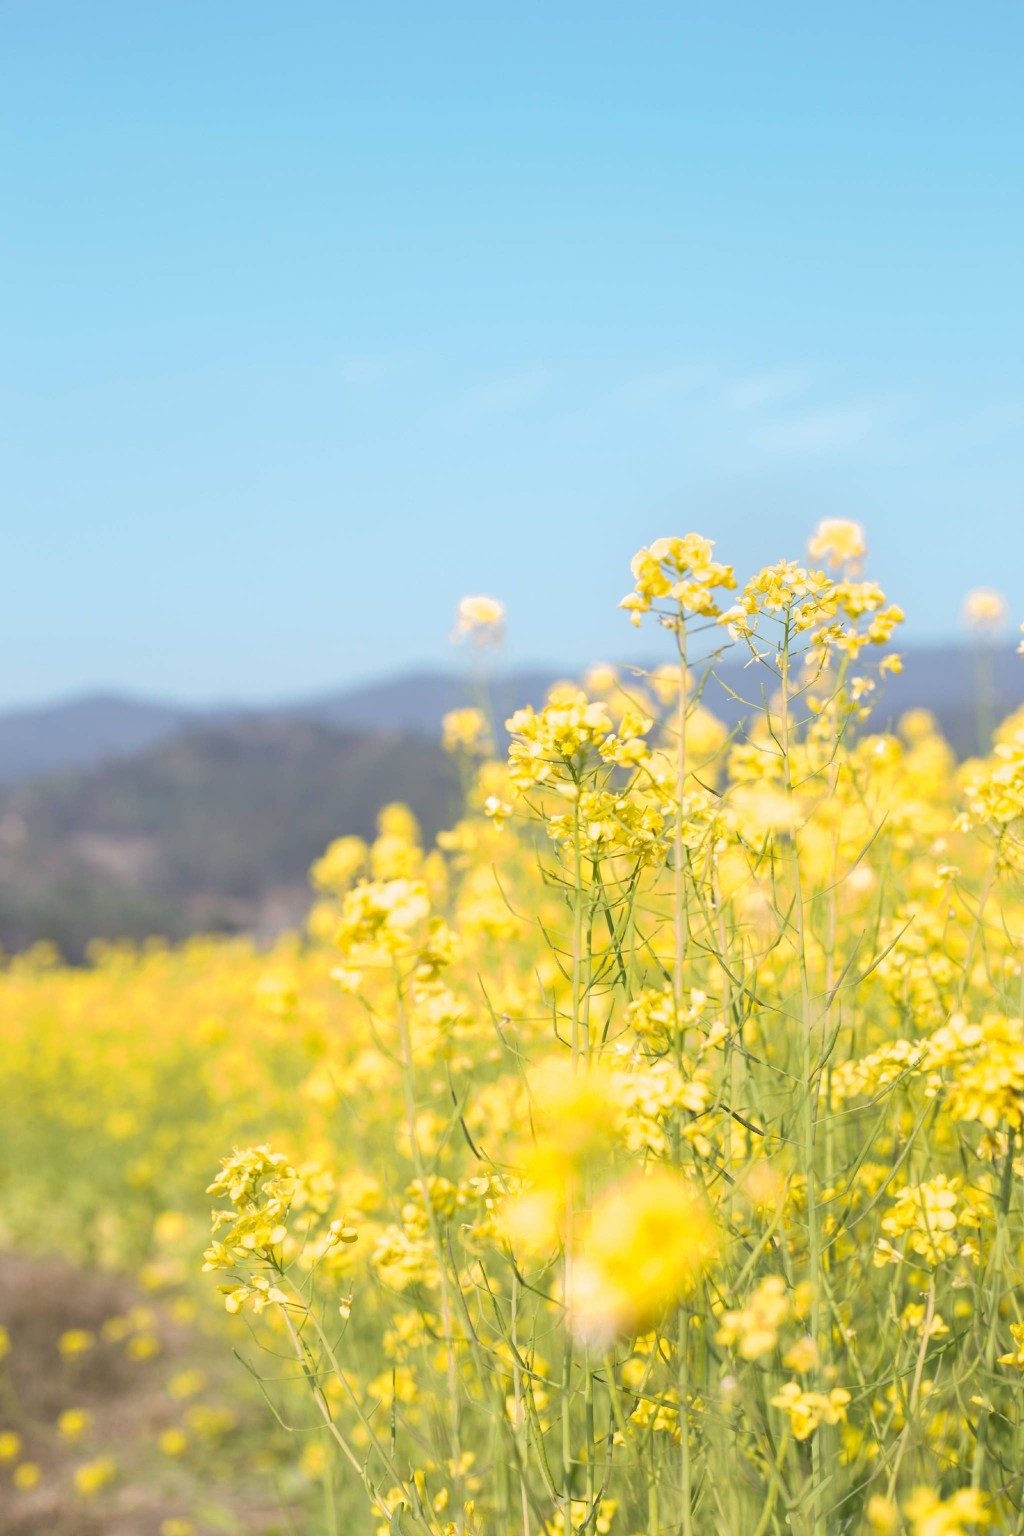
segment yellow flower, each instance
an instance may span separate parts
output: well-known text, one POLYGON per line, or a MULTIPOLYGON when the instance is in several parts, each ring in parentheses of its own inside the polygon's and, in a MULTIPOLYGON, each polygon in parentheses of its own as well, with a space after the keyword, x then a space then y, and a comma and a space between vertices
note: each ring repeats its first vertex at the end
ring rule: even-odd
POLYGON ((818 1362, 818 1349, 813 1339, 809 1335, 804 1335, 792 1345, 783 1357, 783 1364, 789 1369, 801 1374, 806 1374, 815 1368, 818 1362))
POLYGON ((584 675, 583 681, 585 690, 590 694, 609 694, 615 691, 618 681, 618 674, 615 667, 604 663, 599 663, 591 666, 584 675))
POLYGON ((138 1334, 129 1339, 125 1347, 125 1353, 129 1359, 140 1361, 153 1357, 161 1351, 160 1339, 156 1334, 146 1331, 138 1334))
POLYGON ((595 1532, 597 1536, 608 1536, 618 1505, 618 1500, 602 1498, 598 1500, 596 1510, 592 1509, 584 1499, 571 1499, 570 1504, 570 1517, 567 1525, 563 1509, 557 1510, 551 1519, 542 1527, 541 1536, 569 1536, 573 1532, 584 1529, 595 1532))
POLYGON ((771 1400, 772 1405, 783 1409, 789 1414, 791 1430, 796 1440, 807 1440, 822 1422, 832 1426, 845 1421, 850 1395, 845 1389, 837 1388, 826 1394, 814 1391, 806 1392, 801 1389, 798 1383, 790 1382, 785 1384, 771 1400))
POLYGON ((491 746, 487 721, 482 711, 476 708, 461 708, 450 711, 444 715, 442 722, 442 746, 445 751, 451 753, 462 751, 472 755, 479 755, 488 752, 491 746))
POLYGON ((346 890, 356 875, 365 867, 368 856, 368 848, 363 839, 353 836, 346 836, 333 841, 322 856, 310 867, 310 879, 318 889, 338 893, 346 890))
POLYGON ((86 1410, 78 1408, 69 1408, 60 1414, 57 1421, 58 1432, 62 1438, 70 1442, 74 1442, 82 1438, 91 1427, 92 1415, 86 1410))
POLYGON ((95 1336, 91 1331, 80 1329, 72 1329, 61 1334, 58 1340, 59 1353, 66 1358, 72 1358, 93 1348, 96 1342, 95 1336))
POLYGON ((499 640, 505 615, 505 606, 500 601, 485 595, 463 597, 458 604, 456 626, 453 637, 457 642, 470 637, 476 644, 495 643, 499 640))
POLYGON ((834 567, 847 566, 854 575, 868 550, 863 527, 853 520, 836 518, 823 518, 818 524, 814 534, 808 543, 808 555, 812 560, 824 562, 834 567))
POLYGON ((430 902, 424 882, 401 878, 361 883, 345 895, 341 924, 335 935, 335 943, 345 954, 359 956, 365 952, 370 960, 390 956, 408 948, 412 940, 412 930, 419 928, 429 916, 430 902))
POLYGON ((662 622, 673 628, 687 615, 717 616, 720 610, 712 594, 716 588, 731 589, 736 585, 732 568, 711 559, 713 542, 693 533, 683 537, 663 538, 637 552, 630 564, 636 587, 619 603, 620 607, 630 612, 631 621, 636 627, 657 600, 666 599, 667 607, 659 611, 662 622))
POLYGON ((167 1384, 167 1389, 170 1396, 179 1401, 188 1399, 205 1389, 208 1379, 205 1372, 197 1369, 188 1369, 177 1373, 171 1377, 167 1384))
POLYGON ((610 1070, 597 1063, 588 1070, 574 1071, 568 1059, 558 1057, 546 1059, 536 1066, 530 1077, 530 1087, 539 1120, 545 1131, 540 1161, 544 1164, 545 1182, 561 1181, 567 1165, 582 1166, 595 1155, 607 1149, 620 1120, 621 1107, 610 1070))
POLYGON ((896 605, 886 605, 885 594, 876 583, 844 579, 835 581, 820 570, 809 570, 792 561, 781 561, 758 572, 746 585, 738 603, 717 619, 736 638, 743 638, 760 658, 755 642, 762 618, 784 624, 792 639, 807 634, 812 649, 810 655, 822 665, 832 649, 855 660, 865 646, 886 644, 905 615, 896 605), (858 620, 868 618, 866 627, 859 627, 858 620))
POLYGON ((42 1476, 42 1468, 35 1462, 23 1462, 16 1467, 12 1476, 12 1480, 16 1488, 22 1491, 29 1491, 38 1485, 42 1476))
POLYGON ((739 1354, 746 1360, 754 1360, 774 1349, 778 1340, 778 1330, 788 1317, 790 1308, 785 1280, 779 1276, 769 1276, 760 1282, 743 1310, 725 1312, 716 1336, 716 1341, 727 1346, 737 1345, 739 1354))
POLYGON ((931 1489, 922 1487, 915 1490, 905 1507, 905 1513, 912 1523, 912 1536, 960 1536, 970 1526, 983 1529, 991 1523, 986 1500, 980 1492, 972 1489, 960 1489, 947 1500, 941 1500, 931 1489))
POLYGON ((155 1240, 162 1246, 175 1246, 183 1241, 188 1231, 188 1219, 179 1211, 165 1211, 155 1219, 153 1229, 155 1240))
POLYGON ((637 1173, 612 1186, 595 1205, 578 1254, 571 1263, 567 1298, 572 1327, 582 1338, 599 1344, 620 1333, 645 1329, 689 1289, 716 1249, 716 1233, 697 1192, 681 1177, 660 1168, 648 1175, 637 1173))
POLYGON ((896 1505, 889 1499, 880 1495, 874 1495, 868 1500, 867 1517, 870 1530, 880 1536, 896 1536, 899 1529, 899 1511, 896 1505))
POLYGON ((116 1464, 110 1456, 103 1456, 91 1462, 82 1464, 74 1470, 73 1481, 76 1489, 83 1497, 89 1497, 101 1491, 115 1480, 117 1472, 116 1464))
POLYGON ((301 1456, 301 1467, 304 1474, 311 1479, 321 1478, 327 1462, 326 1448, 322 1440, 311 1440, 306 1443, 301 1456))
POLYGON ((973 1219, 972 1208, 966 1205, 958 1211, 959 1179, 940 1174, 933 1179, 914 1186, 906 1186, 898 1192, 897 1201, 880 1225, 890 1239, 907 1235, 907 1245, 913 1254, 933 1266, 956 1256, 960 1247, 957 1231, 958 1220, 970 1224, 973 1219))
POLYGON ((20 1435, 13 1431, 0 1431, 0 1463, 16 1460, 22 1449, 22 1440, 20 1435))
POLYGON ((491 795, 486 798, 483 808, 485 815, 490 819, 497 830, 502 830, 507 820, 513 813, 513 807, 495 795, 491 795))
POLYGON ((1009 1324, 1009 1330, 1014 1342, 1015 1349, 998 1357, 1000 1363, 1012 1365, 1024 1371, 1024 1323, 1009 1324))
POLYGON ((501 1230, 516 1249, 526 1253, 538 1254, 550 1249, 560 1242, 564 1202, 555 1191, 548 1186, 523 1192, 506 1202, 501 1213, 501 1230))
POLYGON ((539 714, 530 706, 516 711, 505 724, 513 739, 509 749, 508 772, 510 782, 516 793, 521 793, 541 783, 569 779, 574 785, 580 769, 595 758, 597 749, 614 735, 614 725, 604 701, 592 702, 583 692, 573 691, 557 695, 539 714))
POLYGON ((802 816, 793 796, 786 793, 783 788, 765 783, 754 785, 737 785, 732 792, 729 803, 738 823, 738 829, 746 840, 757 846, 766 836, 775 833, 792 834, 802 816))
MULTIPOLYGON (((977 1121, 991 1131, 1004 1124, 1019 1128, 1024 1116, 1024 1021, 992 1014, 986 1016, 969 1037, 962 1031, 959 1049, 941 1064, 950 1066, 952 1079, 948 1099, 949 1111, 954 1120, 977 1121)), ((941 1031, 933 1039, 938 1041, 941 1031)))
POLYGON ((909 1303, 903 1310, 900 1319, 901 1326, 904 1330, 916 1332, 923 1337, 932 1338, 946 1336, 951 1331, 940 1314, 935 1312, 929 1321, 926 1307, 920 1303, 909 1303))
POLYGON ((1005 622, 1008 610, 1005 598, 998 592, 989 588, 974 588, 965 596, 963 607, 963 617, 968 626, 979 631, 989 631, 997 629, 1005 622))

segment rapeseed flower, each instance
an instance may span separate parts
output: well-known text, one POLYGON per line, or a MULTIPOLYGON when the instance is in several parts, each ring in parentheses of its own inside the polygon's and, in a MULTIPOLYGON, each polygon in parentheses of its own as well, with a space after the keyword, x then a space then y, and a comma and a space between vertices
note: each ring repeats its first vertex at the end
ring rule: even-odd
MULTIPOLYGON (((782 1536, 791 1513, 815 1527, 934 1535, 995 1525, 1024 1501, 1014 1428, 1024 1347, 1012 1300, 1024 1282, 1024 1023, 1024 714, 1002 723, 990 754, 960 767, 933 718, 917 710, 889 732, 885 685, 901 610, 856 568, 866 543, 858 526, 826 519, 807 559, 769 564, 742 587, 699 535, 658 541, 637 555, 626 612, 667 628, 666 654, 642 673, 601 666, 510 717, 511 750, 496 761, 480 715, 459 710, 446 729, 463 758, 466 805, 431 847, 408 809, 385 805, 372 838, 336 838, 313 867, 314 902, 302 934, 102 950, 77 970, 40 951, 0 967, 5 1036, 0 1075, 19 1177, 3 1183, 4 1242, 33 1242, 40 1209, 69 1256, 137 1277, 153 1304, 73 1310, 57 1384, 81 1383, 98 1340, 105 1364, 168 1380, 146 1447, 231 1469, 251 1453, 253 1418, 225 1372, 152 1367, 146 1357, 196 1323, 196 1302, 180 1288, 213 1168, 214 1228, 205 1254, 232 1331, 244 1313, 245 1352, 284 1421, 323 1431, 258 1447, 259 1473, 276 1458, 301 1522, 337 1489, 339 1530, 365 1495, 373 1526, 451 1536, 510 1529, 724 1530, 782 1536), (729 730, 709 706, 732 634, 746 667, 721 673, 732 692, 729 730), (89 1180, 68 1175, 67 1146, 90 1146, 89 1180), (978 1487, 942 1496, 959 1464, 978 1487)), ((28 1357, 12 1321, 0 1409, 28 1357)), ((494 601, 466 610, 466 637, 498 633, 494 601)), ((6 1426, 0 1436, 7 1485, 28 1452, 6 1426)), ((63 1399, 52 1411, 62 1441, 83 1411, 63 1399)))
POLYGON ((863 527, 853 520, 837 518, 822 518, 807 546, 809 557, 816 561, 822 561, 834 567, 846 567, 852 575, 856 573, 867 552, 867 543, 863 527))
POLYGON ((117 1464, 111 1456, 102 1456, 90 1462, 79 1465, 74 1471, 73 1480, 76 1491, 85 1498, 96 1495, 115 1481, 117 1476, 117 1464))
POLYGON ((833 1388, 827 1393, 803 1390, 797 1382, 787 1382, 771 1400, 772 1405, 788 1413, 791 1432, 797 1441, 807 1440, 821 1424, 835 1425, 845 1420, 847 1407, 851 1400, 851 1394, 843 1388, 833 1388))
POLYGON ((458 605, 455 631, 453 637, 457 642, 469 638, 477 645, 494 644, 500 641, 505 614, 505 605, 495 598, 483 595, 462 597, 458 605))
POLYGON ((991 588, 979 587, 968 592, 963 602, 963 617, 968 626, 979 631, 990 631, 998 629, 1005 621, 1008 611, 1006 600, 999 592, 991 588))
POLYGON ((905 1506, 905 1512, 911 1523, 912 1536, 960 1536, 971 1528, 982 1531, 992 1523, 987 1501, 981 1493, 973 1489, 960 1489, 944 1501, 930 1488, 918 1488, 905 1506))
POLYGON ((570 1272, 567 1300, 571 1325, 580 1338, 598 1344, 622 1333, 639 1331, 648 1326, 692 1287, 717 1248, 713 1224, 693 1187, 666 1170, 632 1176, 612 1186, 595 1204, 570 1272))

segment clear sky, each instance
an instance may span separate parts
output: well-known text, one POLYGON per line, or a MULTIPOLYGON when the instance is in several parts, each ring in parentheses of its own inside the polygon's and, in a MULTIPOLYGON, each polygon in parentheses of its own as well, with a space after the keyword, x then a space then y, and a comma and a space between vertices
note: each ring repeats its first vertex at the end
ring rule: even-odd
POLYGON ((874 573, 909 611, 908 638, 953 635, 967 586, 996 584, 1024 618, 1024 7, 1013 3, 687 4, 272 3, 230 0, 35 0, 0 12, 0 505, 3 514, 0 704, 112 687, 184 699, 277 699, 454 658, 447 641, 458 596, 479 590, 509 603, 509 660, 566 665, 638 654, 626 617, 616 612, 634 548, 665 532, 703 531, 741 568, 799 552, 819 516, 855 516, 868 526, 874 573))

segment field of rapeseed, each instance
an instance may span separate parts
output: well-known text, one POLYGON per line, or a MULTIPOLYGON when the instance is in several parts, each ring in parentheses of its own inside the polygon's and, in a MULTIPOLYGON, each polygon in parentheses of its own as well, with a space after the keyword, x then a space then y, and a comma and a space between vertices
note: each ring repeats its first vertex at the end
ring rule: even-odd
MULTIPOLYGON (((637 555, 624 610, 665 652, 650 673, 598 668, 510 718, 507 755, 475 709, 448 716, 445 741, 465 767, 465 816, 427 850, 408 812, 388 807, 373 845, 341 838, 315 866, 308 928, 265 951, 235 940, 102 951, 86 970, 63 969, 42 951, 8 963, 0 976, 4 1134, 0 1157, 0 1241, 11 1252, 59 1252, 77 1276, 114 1273, 146 1299, 59 1335, 53 1369, 67 1384, 48 1421, 28 1415, 17 1391, 18 1328, 0 1336, 0 1481, 13 1532, 59 1488, 85 1531, 132 1473, 166 1489, 165 1507, 125 1531, 289 1530, 319 1536, 837 1536, 841 1533, 1024 1533, 1024 718, 1004 722, 986 759, 959 764, 921 711, 879 735, 867 713, 900 661, 890 645, 903 615, 859 570, 864 545, 856 524, 829 523, 812 539, 809 568, 783 561, 741 585, 701 537, 660 540, 637 555), (73 1394, 90 1355, 105 1350, 152 1372, 173 1351, 199 1351, 203 1367, 168 1359, 150 1418, 106 1444, 73 1394), (718 656, 745 656, 746 728, 729 734, 706 705, 718 656), (262 1515, 209 1492, 232 1483, 267 1490, 262 1515)), ((499 603, 465 600, 459 627, 481 649, 501 625, 499 603)))

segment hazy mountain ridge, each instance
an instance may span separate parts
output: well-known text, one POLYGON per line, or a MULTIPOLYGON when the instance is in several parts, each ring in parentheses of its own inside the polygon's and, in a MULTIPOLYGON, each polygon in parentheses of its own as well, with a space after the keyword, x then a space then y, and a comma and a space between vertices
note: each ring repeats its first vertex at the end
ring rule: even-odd
MULTIPOLYGON (((313 723, 348 732, 383 732, 439 738, 442 716, 449 710, 478 700, 477 686, 455 674, 423 671, 321 696, 257 707, 246 705, 191 706, 110 693, 88 694, 35 707, 0 710, 0 785, 9 785, 45 774, 92 768, 154 748, 184 731, 237 725, 255 719, 313 723)), ((523 702, 539 703, 556 673, 534 671, 511 674, 491 684, 488 691, 496 716, 502 717, 523 702)))
MULTIPOLYGON (((179 938, 198 930, 248 930, 266 936, 300 920, 309 903, 307 868, 332 838, 349 832, 372 837, 378 810, 392 799, 410 804, 429 839, 458 815, 458 774, 438 742, 443 713, 478 697, 472 685, 453 675, 424 672, 263 712, 179 707, 104 695, 0 715, 0 946, 11 952, 49 938, 71 959, 82 959, 92 937, 179 938)), ((963 647, 908 651, 904 674, 887 680, 868 728, 883 729, 913 706, 931 709, 961 757, 977 750, 980 729, 1024 702, 1024 660, 1008 647, 981 662, 963 647)), ((540 703, 555 674, 535 671, 508 675, 490 688, 490 708, 499 723, 520 703, 540 703)), ((731 661, 720 668, 726 686, 756 707, 765 675, 731 661)), ((707 705, 734 727, 746 711, 711 677, 703 697, 707 705)))
MULTIPOLYGON (((306 721, 345 731, 386 731, 437 739, 444 712, 478 700, 479 688, 466 677, 437 670, 400 675, 320 696, 260 706, 190 706, 115 694, 86 695, 47 705, 0 712, 0 784, 10 784, 46 773, 93 767, 151 749, 182 731, 235 724, 253 718, 306 721)), ((977 654, 965 645, 907 647, 903 675, 888 679, 874 714, 880 723, 914 706, 932 709, 960 752, 974 750, 980 674, 977 654)), ((493 714, 499 721, 520 704, 540 702, 553 679, 566 673, 533 667, 499 676, 488 687, 493 714)), ((989 651, 992 696, 990 706, 996 718, 1024 703, 1024 661, 1012 646, 989 651)), ((720 668, 730 687, 743 694, 758 686, 740 661, 728 657, 720 668)), ((739 713, 726 694, 711 685, 706 701, 732 723, 739 713)))
POLYGON ((342 832, 372 837, 380 806, 396 799, 411 805, 429 839, 458 813, 457 775, 437 745, 399 734, 343 732, 312 722, 257 717, 187 730, 145 752, 90 770, 51 775, 0 790, 0 945, 12 952, 43 938, 54 941, 69 958, 81 959, 92 937, 180 937, 197 930, 251 931, 267 935, 300 921, 309 903, 308 866, 342 832))

